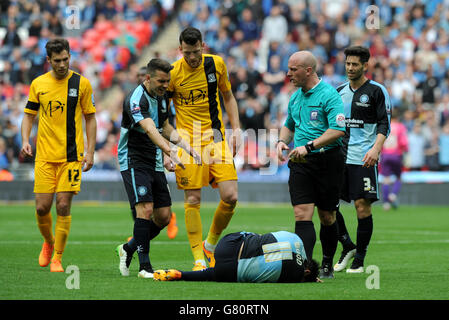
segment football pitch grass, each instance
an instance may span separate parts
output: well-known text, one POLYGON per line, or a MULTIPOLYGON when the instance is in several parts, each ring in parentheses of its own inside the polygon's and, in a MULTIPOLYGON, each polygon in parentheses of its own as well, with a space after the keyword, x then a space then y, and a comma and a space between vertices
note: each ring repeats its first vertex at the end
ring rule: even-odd
MULTIPOLYGON (((43 268, 38 266, 38 256, 43 241, 36 225, 33 205, 0 204, 0 255, 1 259, 0 286, 0 300, 52 299, 99 300, 210 300, 334 300, 338 299, 351 300, 447 300, 449 296, 449 207, 415 206, 402 206, 397 210, 386 212, 378 205, 373 207, 374 231, 364 268, 370 266, 371 273, 356 274, 336 273, 335 278, 321 283, 291 284, 262 284, 199 282, 162 282, 137 278, 138 266, 137 254, 133 260, 129 277, 120 276, 115 248, 132 234, 133 224, 128 205, 124 203, 86 204, 74 202, 72 210, 73 217, 69 239, 63 258, 64 273, 50 273, 49 267, 43 268), (73 270, 79 270, 79 282, 75 280, 73 270), (67 273, 70 265, 73 272, 67 273)), ((259 233, 282 230, 293 231, 294 225, 292 208, 289 204, 245 204, 241 203, 225 233, 244 230, 259 233)), ((151 243, 151 261, 155 269, 174 268, 182 270, 191 270, 193 263, 186 235, 182 204, 177 203, 172 207, 177 216, 179 231, 177 237, 171 241, 164 230, 151 243)), ((342 210, 351 236, 355 242, 356 218, 353 206, 342 206, 342 210)), ((204 237, 206 236, 216 204, 203 204, 201 210, 204 237)), ((319 222, 315 211, 314 222, 318 237, 313 257, 321 263, 321 246, 319 240, 319 222)), ((342 248, 339 244, 335 260, 339 257, 342 248)), ((53 208, 53 225, 56 220, 53 208)))

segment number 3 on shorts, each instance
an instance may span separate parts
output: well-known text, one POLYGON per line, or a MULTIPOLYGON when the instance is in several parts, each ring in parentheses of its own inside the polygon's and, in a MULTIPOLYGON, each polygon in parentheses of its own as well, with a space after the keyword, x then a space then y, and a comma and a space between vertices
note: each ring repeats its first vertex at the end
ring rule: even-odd
POLYGON ((364 191, 370 191, 371 189, 371 182, 370 178, 366 177, 363 178, 364 184, 364 191))

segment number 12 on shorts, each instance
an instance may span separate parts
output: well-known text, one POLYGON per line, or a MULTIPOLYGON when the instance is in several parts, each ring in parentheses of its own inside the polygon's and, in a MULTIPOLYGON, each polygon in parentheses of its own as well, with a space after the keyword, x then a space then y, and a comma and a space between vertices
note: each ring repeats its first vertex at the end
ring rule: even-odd
POLYGON ((68 181, 70 182, 74 181, 72 182, 78 182, 79 180, 79 169, 69 169, 68 172, 68 181), (72 179, 73 177, 73 181, 72 179))

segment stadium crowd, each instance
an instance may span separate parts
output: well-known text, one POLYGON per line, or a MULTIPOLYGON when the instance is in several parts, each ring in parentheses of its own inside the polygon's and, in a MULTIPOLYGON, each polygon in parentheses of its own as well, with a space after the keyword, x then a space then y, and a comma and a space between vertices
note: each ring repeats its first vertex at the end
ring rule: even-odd
MULTIPOLYGON (((48 39, 54 36, 63 36, 69 39, 72 52, 71 68, 85 75, 92 83, 96 100, 98 126, 95 168, 113 170, 117 168, 116 152, 121 116, 121 100, 106 103, 107 94, 114 85, 119 86, 123 98, 137 83, 138 66, 136 61, 142 51, 165 26, 170 15, 176 16, 180 29, 190 25, 201 30, 209 52, 223 56, 227 64, 234 94, 238 102, 242 130, 254 130, 259 139, 247 136, 243 151, 236 159, 237 170, 257 169, 267 164, 259 155, 258 149, 267 150, 265 156, 275 158, 274 149, 266 148, 266 139, 257 134, 259 129, 280 129, 285 119, 289 96, 294 89, 286 77, 288 57, 297 50, 309 50, 319 59, 318 74, 335 87, 345 82, 344 48, 350 45, 363 45, 370 48, 371 55, 367 77, 382 84, 388 89, 394 107, 408 130, 409 150, 405 158, 405 169, 410 170, 449 170, 449 0, 412 1, 396 0, 373 0, 369 1, 341 0, 308 1, 304 0, 228 0, 156 1, 152 0, 60 1, 19 0, 2 2, 0 21, 2 47, 0 51, 0 169, 12 170, 27 160, 19 158, 21 139, 19 129, 31 79, 48 70, 43 47, 48 39), (70 8, 75 4, 80 9, 79 36, 67 28, 67 21, 72 24, 70 8)), ((159 54, 171 62, 180 56, 175 49, 159 54)))

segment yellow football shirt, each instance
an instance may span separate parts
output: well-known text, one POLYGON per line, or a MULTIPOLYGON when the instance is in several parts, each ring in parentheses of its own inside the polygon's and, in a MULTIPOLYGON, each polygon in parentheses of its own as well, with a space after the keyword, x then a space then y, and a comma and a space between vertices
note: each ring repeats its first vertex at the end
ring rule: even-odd
POLYGON ((39 113, 39 119, 37 139, 36 161, 59 162, 83 161, 84 149, 83 125, 82 114, 96 113, 93 95, 92 88, 88 79, 69 69, 69 74, 65 79, 59 80, 55 78, 48 72, 38 77, 32 81, 30 88, 29 98, 26 106, 24 112, 35 115, 39 113))
POLYGON ((172 99, 176 110, 176 127, 181 136, 187 141, 196 146, 203 146, 208 144, 213 141, 218 142, 223 140, 225 135, 220 100, 219 95, 219 91, 224 92, 231 90, 231 85, 229 80, 227 68, 222 58, 219 56, 207 54, 203 54, 203 60, 201 65, 196 68, 191 68, 183 58, 173 63, 174 67, 171 72, 171 79, 167 92, 172 99))

